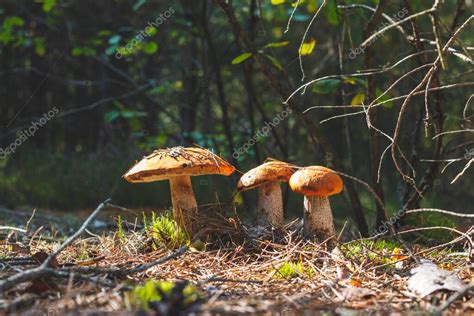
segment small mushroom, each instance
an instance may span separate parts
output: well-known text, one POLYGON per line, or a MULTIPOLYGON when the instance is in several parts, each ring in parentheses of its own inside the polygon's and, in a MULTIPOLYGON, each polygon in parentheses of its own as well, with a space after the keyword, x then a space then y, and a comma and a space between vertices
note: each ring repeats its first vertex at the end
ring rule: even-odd
POLYGON ((276 227, 280 227, 284 225, 282 193, 281 191, 280 182, 287 182, 298 167, 294 165, 284 162, 272 160, 248 171, 241 177, 237 185, 237 189, 240 191, 247 190, 258 187, 259 194, 257 214, 258 224, 262 225, 266 225, 270 224, 276 227))
POLYGON ((124 177, 128 182, 135 183, 151 182, 163 180, 169 180, 173 209, 173 213, 175 220, 191 234, 192 232, 192 215, 197 213, 197 204, 193 190, 190 177, 209 174, 216 174, 228 176, 234 172, 235 168, 223 159, 206 149, 193 147, 187 148, 181 146, 165 149, 160 149, 145 157, 125 173, 124 177))
POLYGON ((340 176, 332 170, 328 168, 320 166, 309 166, 301 169, 293 174, 289 181, 289 184, 292 190, 303 195, 304 195, 304 234, 308 237, 315 237, 321 240, 324 240, 335 236, 335 230, 332 213, 328 197, 341 192, 343 188, 343 182, 340 176))

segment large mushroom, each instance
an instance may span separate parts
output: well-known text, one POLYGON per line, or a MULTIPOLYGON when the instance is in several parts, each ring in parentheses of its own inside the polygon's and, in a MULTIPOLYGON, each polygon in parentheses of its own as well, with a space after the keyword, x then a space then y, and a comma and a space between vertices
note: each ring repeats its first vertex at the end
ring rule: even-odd
POLYGON ((289 181, 289 184, 293 191, 304 195, 304 234, 308 237, 315 237, 321 240, 324 240, 335 236, 335 228, 331 209, 328 197, 341 192, 343 188, 343 182, 340 176, 335 172, 328 168, 320 166, 309 166, 301 169, 293 174, 289 181))
POLYGON ((129 182, 134 183, 152 182, 169 179, 173 210, 173 216, 182 227, 186 228, 188 233, 192 234, 192 215, 197 213, 197 204, 193 190, 190 176, 195 176, 211 174, 216 174, 230 176, 236 169, 226 161, 209 150, 195 147, 187 148, 179 146, 177 147, 156 150, 151 154, 145 157, 125 173, 123 177, 129 182))
POLYGON ((258 224, 262 225, 266 225, 270 224, 276 227, 280 227, 284 225, 282 193, 281 191, 280 182, 287 182, 298 167, 294 165, 284 162, 272 160, 248 171, 241 177, 237 185, 237 189, 240 191, 246 190, 258 187, 259 194, 258 201, 257 216, 258 224))

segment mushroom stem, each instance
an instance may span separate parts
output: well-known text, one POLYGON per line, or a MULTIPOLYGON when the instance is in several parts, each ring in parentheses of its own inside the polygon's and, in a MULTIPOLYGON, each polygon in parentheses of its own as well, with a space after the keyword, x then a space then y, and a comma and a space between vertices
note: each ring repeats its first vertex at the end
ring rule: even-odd
POLYGON ((169 179, 173 210, 173 217, 181 227, 185 228, 190 235, 192 232, 192 215, 197 214, 197 204, 193 190, 190 176, 174 176, 169 179))
MULTIPOLYGON (((335 228, 333 220, 333 217, 328 197, 309 196, 305 196, 304 201, 304 232, 305 236, 311 238, 315 237, 321 241, 322 241, 335 236, 335 228)), ((334 244, 334 241, 330 242, 334 244)))
POLYGON ((281 188, 279 182, 269 182, 258 187, 259 193, 258 207, 257 214, 258 224, 262 225, 266 225, 270 224, 276 227, 280 227, 284 225, 283 209, 282 194, 281 188))

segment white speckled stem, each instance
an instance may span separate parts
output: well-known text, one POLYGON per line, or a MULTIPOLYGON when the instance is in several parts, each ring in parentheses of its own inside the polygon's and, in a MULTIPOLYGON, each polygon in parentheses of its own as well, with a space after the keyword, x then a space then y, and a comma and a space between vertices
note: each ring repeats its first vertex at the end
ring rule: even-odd
POLYGON ((190 176, 177 176, 169 178, 173 210, 173 217, 181 227, 185 228, 188 234, 192 234, 193 229, 192 222, 192 215, 195 215, 197 212, 197 204, 193 190, 190 176))
POLYGON ((258 187, 259 197, 258 203, 257 218, 259 225, 266 225, 270 224, 276 227, 280 227, 284 225, 284 224, 282 193, 279 181, 270 183, 264 184, 258 187))
POLYGON ((335 236, 335 228, 332 213, 328 197, 305 196, 304 201, 304 233, 306 237, 312 238, 316 237, 320 241, 330 238, 335 236))

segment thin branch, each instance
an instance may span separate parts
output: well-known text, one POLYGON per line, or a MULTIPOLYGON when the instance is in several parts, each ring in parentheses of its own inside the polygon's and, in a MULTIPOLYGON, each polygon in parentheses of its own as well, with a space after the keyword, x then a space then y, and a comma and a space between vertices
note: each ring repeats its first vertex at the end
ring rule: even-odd
POLYGON ((86 220, 80 228, 71 236, 62 243, 53 253, 49 255, 43 263, 38 267, 34 268, 18 273, 0 281, 0 293, 4 292, 18 284, 37 278, 46 274, 49 267, 50 262, 62 251, 75 240, 84 232, 88 225, 97 215, 102 209, 106 207, 110 199, 107 199, 98 206, 94 211, 86 220))
POLYGON ((305 78, 305 74, 303 66, 301 51, 304 44, 305 39, 313 23, 327 2, 327 0, 323 0, 322 4, 319 7, 309 23, 303 35, 298 51, 298 56, 300 65, 300 69, 302 73, 302 77, 301 80, 302 82, 305 78))
POLYGON ((469 292, 473 291, 474 289, 474 282, 469 283, 464 289, 450 296, 444 303, 440 305, 440 307, 436 310, 435 315, 442 315, 444 311, 450 307, 456 300, 460 299, 469 294, 469 292))
POLYGON ((436 11, 438 6, 439 6, 439 0, 436 0, 432 7, 429 9, 414 14, 385 27, 374 33, 364 41, 361 45, 361 46, 365 46, 377 37, 379 36, 388 30, 394 27, 396 27, 406 22, 416 18, 436 11))
POLYGON ((465 166, 461 172, 451 181, 451 185, 452 184, 458 180, 465 172, 471 165, 474 161, 474 158, 472 158, 465 166))
POLYGON ((439 209, 429 208, 421 208, 419 209, 415 209, 406 211, 405 214, 415 213, 422 212, 434 212, 441 213, 454 216, 461 217, 470 218, 474 218, 474 214, 466 214, 449 211, 439 209))

